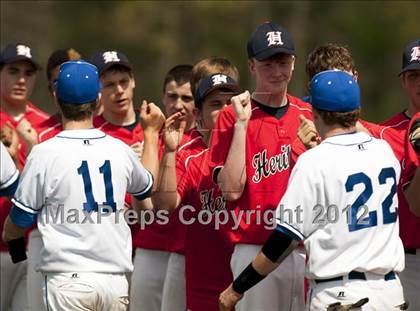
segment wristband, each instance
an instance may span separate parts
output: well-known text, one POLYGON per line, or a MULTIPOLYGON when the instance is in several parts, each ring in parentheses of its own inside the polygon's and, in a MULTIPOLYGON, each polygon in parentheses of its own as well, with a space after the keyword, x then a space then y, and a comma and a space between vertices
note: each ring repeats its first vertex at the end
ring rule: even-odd
POLYGON ((242 294, 265 278, 266 277, 260 274, 253 268, 252 264, 251 262, 234 281, 232 285, 233 290, 238 293, 242 294))
POLYGON ((23 261, 27 259, 26 250, 26 245, 24 237, 20 238, 11 240, 8 243, 7 241, 10 256, 13 263, 17 263, 23 261))

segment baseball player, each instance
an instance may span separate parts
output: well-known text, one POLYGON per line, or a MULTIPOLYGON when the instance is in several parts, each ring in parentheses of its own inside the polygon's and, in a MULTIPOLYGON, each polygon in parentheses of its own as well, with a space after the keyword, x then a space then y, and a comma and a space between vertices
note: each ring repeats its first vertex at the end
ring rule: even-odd
MULTIPOLYGON (((144 230, 134 232, 134 246, 136 250, 130 295, 132 299, 131 310, 137 310, 143 309, 152 310, 185 310, 185 288, 183 255, 179 254, 178 239, 181 238, 177 232, 178 225, 172 217, 168 223, 162 224, 155 222, 146 226, 144 230)), ((180 145, 180 149, 192 142, 199 136, 194 127, 194 105, 189 84, 192 66, 188 65, 177 65, 169 70, 164 79, 163 90, 163 104, 167 117, 177 112, 190 129, 186 131, 180 145)), ((159 158, 163 152, 163 138, 160 134, 159 143, 160 147, 159 158)))
POLYGON ((324 71, 313 77, 311 84, 311 100, 315 125, 323 140, 321 144, 301 155, 292 171, 287 190, 279 203, 276 213, 276 228, 255 258, 220 296, 221 310, 230 310, 247 290, 258 283, 279 266, 298 244, 302 240, 309 258, 305 273, 311 284, 311 293, 306 310, 348 310, 353 307, 365 310, 400 310, 404 304, 403 290, 397 275, 404 267, 404 250, 398 234, 398 222, 396 189, 400 174, 400 165, 388 144, 382 140, 375 139, 363 132, 356 132, 355 125, 360 113, 360 91, 356 81, 348 73, 341 71, 324 71), (283 212, 287 209, 294 211, 292 215, 283 212))
MULTIPOLYGON (((1 310, 29 310, 26 298, 26 264, 24 263, 13 264, 8 253, 2 251, 0 254, 0 263, 2 267, 0 278, 0 294, 1 298, 0 305, 1 310)), ((12 197, 17 187, 19 178, 19 172, 14 163, 5 146, 0 141, 0 197, 12 197)))
MULTIPOLYGON (((0 99, 1 103, 0 120, 0 129, 2 141, 9 150, 14 161, 19 170, 23 167, 28 150, 32 144, 36 143, 37 135, 42 129, 40 124, 49 117, 29 101, 32 92, 35 84, 36 74, 39 66, 34 57, 33 51, 28 45, 20 44, 9 44, 2 51, 0 57, 0 99), (18 130, 21 136, 16 136, 18 130)), ((6 309, 4 301, 12 301, 12 310, 27 309, 26 280, 26 262, 18 265, 13 265, 9 258, 6 245, 0 242, 0 249, 2 258, 2 263, 0 268, 2 277, 2 290, 8 286, 3 284, 12 284, 19 280, 14 292, 13 287, 9 288, 9 294, 1 294, 1 310, 6 309)), ((4 221, 11 207, 10 201, 5 198, 0 198, 0 230, 2 230, 4 221)))
MULTIPOLYGON (((42 274, 36 270, 41 261, 41 250, 43 246, 41 235, 37 228, 35 228, 29 233, 28 248, 28 257, 27 266, 28 270, 27 275, 28 303, 31 307, 31 311, 46 311, 43 302, 42 287, 38 286, 43 281, 42 274)), ((63 63, 72 60, 79 60, 81 57, 79 53, 71 47, 54 51, 49 57, 47 62, 46 73, 48 81, 48 89, 55 106, 59 109, 58 105, 55 101, 54 92, 54 83, 58 77, 60 66, 63 63)), ((39 143, 45 141, 55 136, 63 130, 61 116, 58 110, 56 114, 41 122, 39 126, 40 130, 38 136, 39 143)))
MULTIPOLYGON (((175 211, 176 207, 190 204, 196 208, 191 214, 195 218, 200 211, 207 210, 216 213, 218 209, 225 209, 225 202, 219 188, 214 186, 207 163, 208 157, 208 147, 212 130, 219 112, 229 103, 232 95, 239 92, 239 87, 233 79, 221 72, 210 74, 199 80, 196 76, 215 70, 223 71, 238 77, 238 70, 224 58, 207 58, 195 64, 191 81, 197 81, 198 85, 192 83, 192 89, 196 89, 194 99, 197 111, 198 131, 202 134, 201 139, 181 149, 178 146, 183 129, 178 129, 174 126, 175 120, 171 117, 167 119, 165 135, 165 150, 161 163, 160 178, 161 182, 153 198, 157 207, 176 212, 178 219, 186 219, 181 207, 175 211)), ((232 279, 229 264, 232 248, 232 244, 228 239, 226 227, 218 231, 213 229, 214 222, 207 225, 202 225, 198 222, 190 225, 183 225, 185 236, 183 240, 182 250, 185 255, 185 269, 187 310, 217 310, 217 295, 232 279)))
MULTIPOLYGON (((62 113, 64 130, 55 137, 33 148, 24 171, 13 201, 14 205, 6 221, 3 236, 4 240, 10 244, 22 243, 23 230, 36 221, 44 243, 40 268, 44 276, 43 292, 47 310, 73 310, 83 308, 87 310, 128 310, 128 282, 126 273, 132 271, 130 230, 123 216, 125 191, 132 193, 134 205, 150 195, 158 164, 150 160, 153 152, 145 149, 153 148, 157 151, 157 138, 164 119, 159 109, 153 104, 142 105, 142 113, 145 141, 155 142, 155 146, 146 142, 143 162, 150 172, 143 167, 134 151, 125 144, 92 127, 92 117, 98 97, 100 84, 97 69, 94 65, 81 61, 70 61, 61 65, 59 75, 56 82, 55 93, 62 113), (64 217, 52 219, 54 213, 63 213, 64 217)), ((11 251, 12 257, 23 259, 24 245, 11 251)))
MULTIPOLYGON (((419 66, 420 62, 418 56, 415 52, 419 50, 420 42, 418 40, 408 44, 403 54, 402 70, 400 73, 402 85, 406 92, 409 98, 409 104, 407 109, 380 125, 374 124, 361 119, 358 123, 363 125, 369 132, 374 137, 386 140, 390 145, 402 166, 404 176, 404 172, 409 165, 404 148, 410 116, 416 112, 420 106, 419 94, 420 68, 419 66)), ((417 258, 416 255, 420 246, 417 237, 420 232, 420 222, 419 217, 415 217, 411 212, 403 192, 403 184, 401 181, 398 186, 400 226, 400 235, 404 245, 406 256, 406 268, 400 275, 406 298, 409 304, 409 308, 415 310, 419 308, 418 295, 416 294, 420 289, 420 283, 409 281, 413 278, 420 279, 417 268, 420 263, 417 258)), ((352 59, 350 53, 343 46, 339 50, 328 45, 314 50, 308 58, 307 69, 310 78, 312 78, 311 74, 316 73, 316 70, 327 69, 333 69, 330 67, 348 70, 348 66, 344 66, 343 62, 352 63, 352 59)), ((304 119, 305 125, 300 127, 299 137, 307 141, 303 143, 309 147, 317 144, 315 137, 317 136, 316 131, 312 125, 304 119)), ((350 66, 349 72, 355 72, 354 67, 350 66)))
MULTIPOLYGON (((292 165, 291 157, 292 151, 292 144, 297 138, 296 134, 299 124, 299 115, 303 114, 311 119, 311 107, 297 98, 287 94, 287 88, 294 69, 295 51, 292 40, 286 29, 271 21, 258 26, 248 42, 249 69, 256 79, 256 89, 248 103, 245 96, 244 109, 240 115, 251 115, 249 120, 238 118, 233 106, 229 106, 220 113, 212 137, 210 165, 214 168, 213 175, 228 202, 228 209, 233 209, 237 218, 240 219, 239 227, 231 232, 231 237, 235 246, 231 262, 232 273, 236 278, 248 262, 250 258, 254 257, 271 232, 273 213, 286 188, 292 165)), ((263 283, 251 290, 245 299, 237 306, 237 310, 301 310, 304 306, 304 267, 305 257, 302 249, 298 249, 288 258, 284 267, 279 269, 263 283)))

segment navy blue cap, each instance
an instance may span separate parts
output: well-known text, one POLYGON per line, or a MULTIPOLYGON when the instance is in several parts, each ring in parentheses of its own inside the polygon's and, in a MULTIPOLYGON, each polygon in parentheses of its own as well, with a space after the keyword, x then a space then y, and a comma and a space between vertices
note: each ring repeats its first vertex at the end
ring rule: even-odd
POLYGON ((241 92, 241 89, 237 82, 232 78, 222 73, 217 73, 206 77, 202 79, 199 83, 196 91, 194 95, 194 99, 195 105, 199 107, 206 96, 211 92, 216 89, 223 88, 231 90, 233 93, 238 94, 241 92))
POLYGON ((97 99, 99 93, 100 87, 98 72, 97 68, 93 65, 82 60, 75 61, 64 62, 60 67, 59 74, 55 83, 55 90, 57 98, 64 103, 77 105, 91 102, 97 99))
POLYGON ((276 54, 280 53, 284 53, 292 55, 295 55, 295 49, 293 41, 286 29, 276 23, 272 22, 266 22, 266 23, 259 25, 253 33, 248 41, 247 46, 248 58, 255 57, 259 61, 267 59, 276 54))
POLYGON ((122 53, 115 50, 108 50, 106 51, 95 52, 91 57, 90 62, 97 67, 99 71, 99 75, 102 75, 106 70, 115 65, 119 65, 126 68, 130 70, 133 68, 126 55, 122 53))
POLYGON ((420 39, 417 39, 407 45, 403 53, 402 64, 402 69, 399 75, 409 70, 419 70, 420 68, 420 39))
POLYGON ((328 70, 319 73, 313 77, 310 87, 311 105, 317 109, 326 111, 337 112, 348 112, 360 108, 360 90, 358 85, 351 75, 343 71, 337 70, 328 70))
POLYGON ((20 61, 26 61, 32 64, 35 68, 35 69, 39 69, 39 64, 34 60, 33 56, 33 52, 30 47, 24 44, 18 43, 14 44, 9 44, 5 47, 1 53, 0 58, 0 64, 8 64, 20 61))

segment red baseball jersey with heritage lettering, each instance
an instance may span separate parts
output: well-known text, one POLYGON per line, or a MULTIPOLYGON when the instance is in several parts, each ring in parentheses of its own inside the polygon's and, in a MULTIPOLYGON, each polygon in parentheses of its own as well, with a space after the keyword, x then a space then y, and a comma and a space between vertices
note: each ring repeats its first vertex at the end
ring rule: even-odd
MULTIPOLYGON (((230 232, 233 243, 250 244, 263 244, 272 232, 265 223, 264 218, 272 220, 278 203, 286 190, 289 177, 293 164, 291 160, 292 146, 296 141, 298 128, 300 124, 299 115, 304 115, 307 119, 312 119, 311 106, 295 97, 287 95, 288 105, 277 109, 264 106, 252 100, 252 115, 248 123, 246 135, 246 157, 245 161, 246 183, 242 195, 238 200, 228 203, 229 209, 234 209, 237 217, 241 218, 239 228, 230 232), (276 114, 283 109, 283 115, 276 114)), ((236 116, 233 106, 229 106, 220 113, 213 133, 210 164, 215 174, 219 166, 223 166, 229 150, 233 135, 236 116)))
POLYGON ((210 151, 206 149, 188 159, 186 173, 178 184, 178 192, 181 198, 180 208, 184 205, 190 205, 195 210, 186 210, 183 214, 184 219, 188 221, 195 220, 192 224, 186 226, 185 253, 185 264, 187 309, 193 311, 212 311, 218 309, 218 298, 220 294, 233 280, 230 265, 230 260, 233 250, 233 245, 230 240, 229 233, 231 226, 231 222, 221 225, 219 229, 215 229, 215 219, 208 219, 208 216, 226 210, 226 201, 223 197, 220 188, 212 182, 212 171, 209 166, 210 151), (204 211, 210 212, 204 218, 204 223, 199 223, 199 213, 204 211))
MULTIPOLYGON (((30 123, 32 127, 38 134, 44 130, 42 123, 49 118, 49 115, 33 105, 30 101, 27 105, 25 113, 20 119, 16 120, 8 114, 0 110, 0 127, 3 127, 8 120, 15 129, 19 122, 24 118, 30 123)), ((3 230, 3 225, 12 205, 10 201, 3 197, 0 200, 0 227, 1 233, 3 230)), ((20 138, 19 147, 19 160, 23 167, 26 159, 26 147, 23 141, 20 138)), ((0 251, 7 251, 7 247, 0 238, 0 251)))

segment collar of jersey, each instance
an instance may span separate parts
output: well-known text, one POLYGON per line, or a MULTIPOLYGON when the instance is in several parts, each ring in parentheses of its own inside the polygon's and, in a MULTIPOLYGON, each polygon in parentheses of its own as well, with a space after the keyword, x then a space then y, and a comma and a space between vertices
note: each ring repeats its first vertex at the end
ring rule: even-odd
POLYGON ((349 133, 332 136, 322 141, 322 144, 326 144, 343 145, 348 146, 355 145, 363 143, 366 143, 372 140, 372 137, 368 134, 364 132, 353 132, 349 133))
POLYGON ((59 133, 56 137, 60 138, 77 139, 98 139, 103 138, 107 135, 105 133, 97 129, 93 128, 91 129, 85 129, 69 130, 65 130, 59 133))

